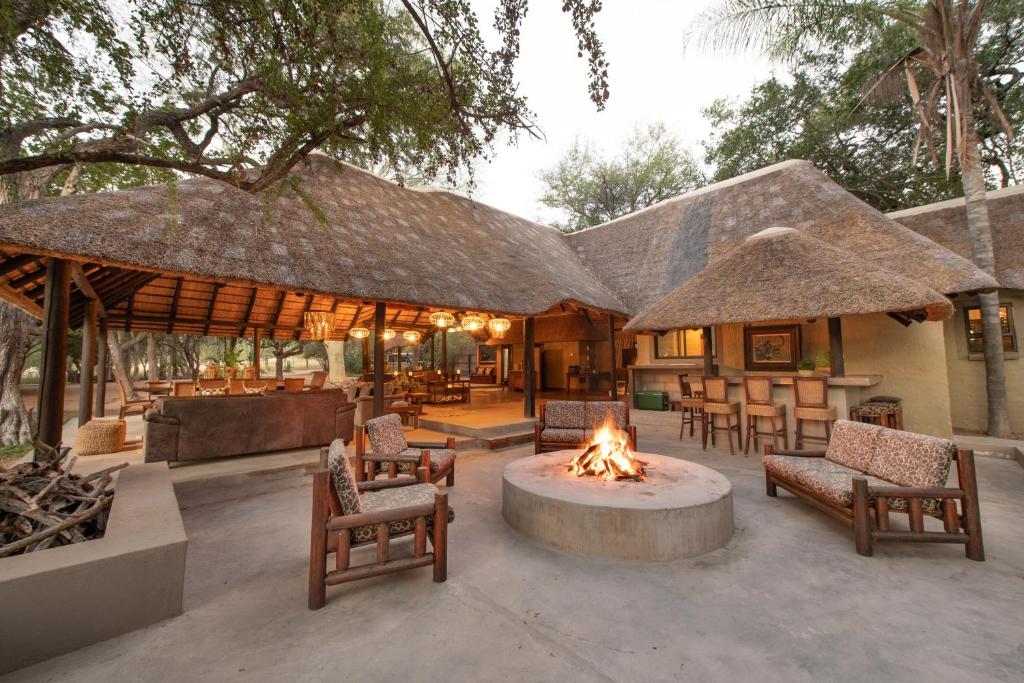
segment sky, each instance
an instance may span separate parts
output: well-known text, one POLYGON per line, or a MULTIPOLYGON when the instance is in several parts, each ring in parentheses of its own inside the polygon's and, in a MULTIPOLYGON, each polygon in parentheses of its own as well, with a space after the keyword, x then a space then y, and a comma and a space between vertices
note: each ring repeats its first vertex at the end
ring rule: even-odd
MULTIPOLYGON (((497 143, 493 160, 476 164, 475 199, 526 218, 548 223, 559 215, 538 202, 543 187, 538 177, 542 171, 555 165, 577 137, 590 141, 597 149, 614 155, 635 128, 662 121, 701 161, 704 155, 700 143, 711 131, 700 111, 719 97, 744 97, 757 82, 785 69, 755 54, 734 56, 712 53, 691 45, 684 50, 683 38, 693 19, 711 0, 604 0, 604 8, 597 18, 597 28, 609 60, 610 98, 604 111, 598 112, 587 93, 588 75, 586 61, 577 57, 576 41, 569 17, 561 12, 561 2, 554 0, 533 0, 523 26, 521 58, 517 68, 521 91, 525 96, 546 139, 534 140, 522 135, 516 145, 505 139, 497 143)), ((482 29, 490 27, 495 0, 470 0, 477 11, 482 29)))

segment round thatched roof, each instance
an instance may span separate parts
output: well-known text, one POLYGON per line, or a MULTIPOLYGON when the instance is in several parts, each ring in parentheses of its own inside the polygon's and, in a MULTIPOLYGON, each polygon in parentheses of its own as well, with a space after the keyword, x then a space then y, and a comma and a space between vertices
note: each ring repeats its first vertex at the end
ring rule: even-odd
POLYGON ((728 253, 710 263, 706 269, 666 295, 631 320, 625 329, 654 331, 709 326, 726 323, 745 323, 789 319, 831 317, 886 312, 902 312, 926 309, 929 319, 942 319, 952 315, 952 305, 945 296, 925 285, 897 274, 828 244, 802 231, 789 228, 768 228, 747 238, 728 253))

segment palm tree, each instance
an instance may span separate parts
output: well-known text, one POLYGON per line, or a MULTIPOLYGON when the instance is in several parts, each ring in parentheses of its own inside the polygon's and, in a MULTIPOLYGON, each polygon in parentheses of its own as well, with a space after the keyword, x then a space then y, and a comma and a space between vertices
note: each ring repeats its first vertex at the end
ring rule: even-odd
MULTIPOLYGON (((979 117, 988 117, 1012 140, 1011 126, 977 58, 979 40, 990 12, 1011 0, 722 0, 698 17, 690 32, 702 45, 728 49, 759 49, 774 59, 792 59, 808 49, 859 47, 881 39, 888 31, 901 30, 913 40, 913 48, 893 61, 891 67, 878 75, 864 93, 867 102, 896 92, 910 94, 919 126, 914 155, 924 146, 936 166, 940 163, 934 139, 944 137, 946 175, 958 168, 966 200, 967 226, 975 265, 995 277, 994 256, 977 124, 979 117)), ((998 291, 978 293, 983 325, 989 435, 1008 436, 1009 426, 998 291)))

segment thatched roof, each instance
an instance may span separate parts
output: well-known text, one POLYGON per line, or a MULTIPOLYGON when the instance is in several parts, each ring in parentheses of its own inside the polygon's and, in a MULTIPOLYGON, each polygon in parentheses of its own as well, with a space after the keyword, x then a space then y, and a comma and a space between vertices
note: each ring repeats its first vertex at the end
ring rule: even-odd
MULTIPOLYGON (((608 325, 606 316, 596 316, 582 312, 575 313, 555 314, 537 318, 534 327, 534 343, 584 341, 599 341, 608 339, 608 325)), ((510 328, 501 339, 491 338, 486 341, 488 345, 520 344, 524 343, 524 327, 523 320, 513 320, 510 328)))
POLYGON ((813 237, 808 232, 787 228, 769 228, 745 239, 726 254, 716 259, 704 270, 633 318, 625 327, 631 330, 661 331, 676 328, 693 328, 728 323, 747 323, 788 319, 832 317, 883 312, 904 312, 926 309, 930 319, 941 319, 952 315, 952 305, 946 297, 921 283, 899 275, 813 237))
MULTIPOLYGON (((995 251, 996 276, 1002 287, 1024 290, 1024 186, 1019 185, 990 192, 986 194, 995 251)), ((966 258, 971 258, 971 249, 966 223, 965 199, 959 198, 887 214, 892 219, 966 258)))
POLYGON ((727 181, 714 184, 602 225, 570 235, 568 239, 586 265, 623 299, 629 313, 634 315, 704 270, 711 260, 728 252, 746 237, 770 226, 784 225, 799 229, 870 263, 919 282, 945 294, 994 287, 995 282, 966 259, 886 217, 841 188, 807 161, 788 161, 727 181))
MULTIPOLYGON (((360 169, 315 153, 297 167, 292 177, 255 196, 203 177, 182 181, 174 189, 156 186, 113 192, 33 200, 0 207, 0 249, 10 258, 26 252, 62 256, 103 267, 159 273, 164 290, 173 289, 177 276, 240 288, 242 300, 257 286, 273 312, 277 290, 325 296, 315 307, 334 306, 339 297, 353 302, 379 300, 400 304, 516 314, 539 314, 567 301, 602 310, 624 312, 623 303, 583 266, 560 232, 445 191, 406 189, 360 169)), ((160 305, 170 306, 171 295, 163 294, 160 305)))

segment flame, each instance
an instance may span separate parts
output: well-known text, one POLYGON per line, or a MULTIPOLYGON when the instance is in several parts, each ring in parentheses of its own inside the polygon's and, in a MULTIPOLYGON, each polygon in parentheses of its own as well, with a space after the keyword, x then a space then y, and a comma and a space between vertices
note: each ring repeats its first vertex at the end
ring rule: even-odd
POLYGON ((636 459, 630 450, 627 436, 608 419, 595 433, 590 445, 570 462, 568 467, 569 471, 579 476, 591 475, 607 480, 631 479, 641 481, 645 475, 644 463, 636 459))

